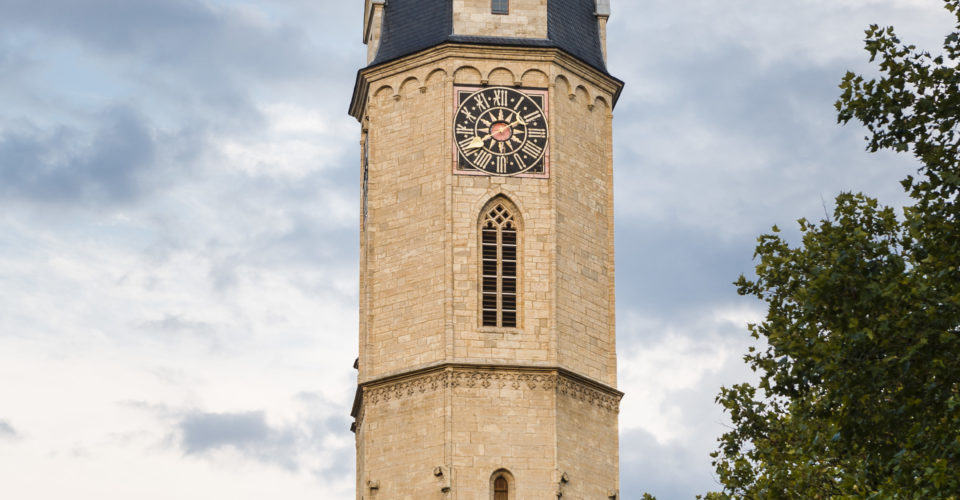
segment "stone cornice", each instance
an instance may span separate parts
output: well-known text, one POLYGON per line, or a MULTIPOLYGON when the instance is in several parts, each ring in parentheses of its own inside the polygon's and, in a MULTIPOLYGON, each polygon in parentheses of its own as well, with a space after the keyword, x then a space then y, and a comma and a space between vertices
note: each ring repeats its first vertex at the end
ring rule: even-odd
POLYGON ((561 395, 584 402, 608 411, 618 412, 623 392, 560 367, 538 367, 506 365, 445 364, 371 381, 359 385, 354 406, 354 416, 359 418, 364 404, 376 405, 385 402, 407 398, 448 388, 505 388, 554 391, 561 395))
POLYGON ((434 64, 447 59, 465 59, 503 61, 554 62, 571 73, 607 92, 612 96, 611 108, 615 106, 624 85, 622 81, 600 71, 558 48, 546 47, 495 46, 448 42, 399 59, 375 66, 364 68, 358 71, 349 111, 350 115, 361 121, 369 91, 370 82, 412 70, 428 64, 434 64))

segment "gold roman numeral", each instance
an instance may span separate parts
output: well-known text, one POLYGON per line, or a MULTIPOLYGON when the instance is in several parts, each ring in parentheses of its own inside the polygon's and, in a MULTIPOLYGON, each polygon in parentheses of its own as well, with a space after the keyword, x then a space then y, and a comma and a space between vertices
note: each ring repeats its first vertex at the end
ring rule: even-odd
POLYGON ((473 130, 468 127, 465 126, 460 124, 457 124, 456 129, 456 134, 461 135, 473 135, 473 130))
POLYGON ((513 159, 517 166, 520 171, 525 170, 527 167, 520 154, 516 152, 513 156, 513 159))
POLYGON ((524 121, 530 123, 528 122, 534 121, 542 117, 540 111, 534 111, 525 116, 524 117, 524 121))
POLYGON ((484 150, 478 150, 474 156, 474 164, 477 168, 484 169, 490 162, 492 158, 492 154, 484 150))
POLYGON ((522 147, 522 151, 526 154, 534 158, 538 158, 543 151, 540 147, 535 144, 528 142, 522 147))
POLYGON ((479 94, 475 96, 474 100, 477 107, 480 111, 484 111, 490 107, 489 101, 484 94, 479 94))
POLYGON ((506 173, 507 163, 507 158, 504 156, 498 156, 496 159, 496 167, 497 173, 506 173))
POLYGON ((502 89, 497 89, 493 91, 493 102, 495 106, 501 107, 505 107, 508 103, 507 98, 507 91, 502 89))
POLYGON ((527 130, 528 134, 528 137, 535 138, 546 138, 546 130, 537 128, 531 128, 527 130))

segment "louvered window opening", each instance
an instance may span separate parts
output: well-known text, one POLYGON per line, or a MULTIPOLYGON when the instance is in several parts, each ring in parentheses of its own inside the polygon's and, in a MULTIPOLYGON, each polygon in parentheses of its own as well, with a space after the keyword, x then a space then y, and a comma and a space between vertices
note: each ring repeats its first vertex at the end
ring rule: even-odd
POLYGON ((509 0, 492 0, 492 14, 509 14, 509 0))
POLYGON ((494 500, 508 500, 508 484, 506 479, 502 476, 497 478, 494 483, 494 500))
POLYGON ((487 212, 482 228, 482 326, 503 327, 516 327, 517 323, 517 229, 514 217, 503 204, 498 203, 487 212))

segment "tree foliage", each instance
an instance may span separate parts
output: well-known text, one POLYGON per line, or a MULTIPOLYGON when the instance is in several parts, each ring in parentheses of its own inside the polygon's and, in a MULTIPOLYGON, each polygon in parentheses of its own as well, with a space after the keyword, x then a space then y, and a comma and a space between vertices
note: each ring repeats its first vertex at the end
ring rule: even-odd
POLYGON ((869 130, 867 151, 889 150, 912 153, 921 163, 918 173, 901 181, 913 203, 900 214, 864 194, 839 194, 833 216, 816 223, 801 219, 802 244, 793 248, 776 229, 758 239, 756 279, 739 278, 738 293, 758 297, 769 305, 764 322, 750 326, 751 335, 765 341, 765 348, 751 349, 744 359, 760 377, 757 385, 743 384, 723 389, 716 399, 730 414, 734 427, 722 437, 713 461, 724 491, 709 498, 960 498, 960 160, 960 0, 944 0, 945 8, 957 18, 956 29, 945 38, 943 54, 935 56, 902 43, 892 27, 871 26, 866 32, 866 47, 881 76, 872 80, 849 72, 843 79, 837 108, 841 124, 857 119, 869 130))

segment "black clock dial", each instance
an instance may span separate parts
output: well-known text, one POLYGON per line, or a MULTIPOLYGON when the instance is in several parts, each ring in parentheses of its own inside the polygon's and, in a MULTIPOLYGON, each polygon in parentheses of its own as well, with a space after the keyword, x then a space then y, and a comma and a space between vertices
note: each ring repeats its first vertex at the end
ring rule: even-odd
POLYGON ((506 87, 490 87, 479 89, 458 89, 458 108, 454 118, 454 137, 458 152, 457 166, 458 170, 478 170, 496 175, 541 174, 545 172, 548 134, 547 121, 544 111, 544 97, 543 93, 527 94, 517 89, 506 87))

